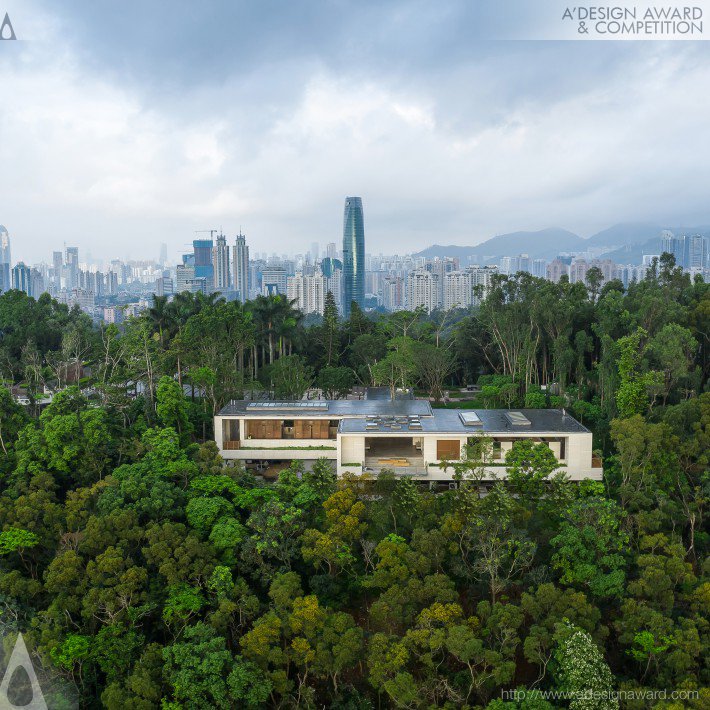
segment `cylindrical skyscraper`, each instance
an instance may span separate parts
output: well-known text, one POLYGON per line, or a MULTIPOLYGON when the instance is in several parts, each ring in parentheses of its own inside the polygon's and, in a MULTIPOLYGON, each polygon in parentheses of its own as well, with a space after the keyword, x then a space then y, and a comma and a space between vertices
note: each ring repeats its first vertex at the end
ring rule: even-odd
POLYGON ((343 310, 346 317, 350 314, 352 301, 364 309, 365 281, 365 249, 364 222, 362 202, 361 197, 346 197, 344 212, 343 243, 343 310))

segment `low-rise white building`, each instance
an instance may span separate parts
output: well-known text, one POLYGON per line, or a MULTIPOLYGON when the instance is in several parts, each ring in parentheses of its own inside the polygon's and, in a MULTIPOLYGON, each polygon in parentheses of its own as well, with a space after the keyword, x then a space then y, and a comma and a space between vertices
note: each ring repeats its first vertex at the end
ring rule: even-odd
POLYGON ((282 461, 299 460, 309 464, 322 457, 332 460, 339 476, 347 472, 376 474, 386 468, 420 481, 453 481, 455 471, 448 462, 460 461, 465 454, 465 446, 482 436, 489 440, 490 450, 482 481, 506 476, 505 456, 516 441, 525 439, 548 445, 571 480, 602 479, 601 462, 592 455, 592 433, 562 409, 486 410, 433 410, 427 400, 320 400, 315 401, 275 402, 232 401, 215 418, 215 439, 223 459, 265 464, 282 461))

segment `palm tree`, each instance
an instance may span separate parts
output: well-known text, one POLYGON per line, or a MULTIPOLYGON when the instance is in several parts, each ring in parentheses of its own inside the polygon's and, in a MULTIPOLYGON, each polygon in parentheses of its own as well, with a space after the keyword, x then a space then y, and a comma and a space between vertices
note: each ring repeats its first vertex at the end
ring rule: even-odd
POLYGON ((274 342, 276 331, 275 327, 281 307, 281 296, 277 295, 271 295, 267 296, 259 295, 250 304, 258 330, 262 354, 262 364, 265 364, 265 347, 268 346, 269 357, 268 358, 268 363, 273 365, 275 353, 275 342, 274 342))
POLYGON ((294 339, 299 334, 299 325, 305 315, 298 309, 295 306, 297 299, 290 300, 282 299, 281 307, 279 313, 279 321, 277 327, 277 332, 279 339, 279 351, 281 357, 292 354, 294 339))
POLYGON ((148 320, 158 332, 160 337, 161 346, 164 346, 164 337, 165 331, 168 331, 173 317, 172 309, 170 307, 167 296, 159 296, 155 295, 153 301, 153 305, 148 309, 147 314, 148 320))

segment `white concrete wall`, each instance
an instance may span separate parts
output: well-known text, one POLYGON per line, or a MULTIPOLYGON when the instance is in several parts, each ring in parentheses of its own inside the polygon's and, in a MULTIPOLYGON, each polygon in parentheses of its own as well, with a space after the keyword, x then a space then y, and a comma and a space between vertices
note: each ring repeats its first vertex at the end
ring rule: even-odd
POLYGON ((574 480, 580 480, 584 478, 592 478, 597 480, 601 480, 602 474, 602 469, 592 469, 592 452, 593 442, 591 433, 578 433, 569 435, 567 445, 566 473, 574 480))
POLYGON ((223 446, 223 430, 222 423, 223 417, 219 416, 214 416, 214 425, 215 441, 217 445, 218 449, 222 450, 223 446))
MULTIPOLYGON (((235 418, 214 416, 215 440, 224 459, 258 459, 291 460, 316 459, 322 457, 337 461, 339 475, 343 473, 342 463, 364 463, 366 434, 339 434, 337 440, 327 439, 274 439, 260 440, 244 438, 244 419, 238 416, 241 444, 249 449, 222 450, 223 443, 222 420, 235 418), (303 447, 322 446, 333 447, 327 449, 285 448, 281 447, 303 447)), ((592 433, 575 433, 566 435, 566 458, 562 468, 571 480, 595 479, 601 480, 603 472, 602 468, 592 468, 592 433)), ((432 464, 427 475, 415 478, 423 480, 451 480, 454 470, 443 471, 437 468, 437 443, 439 439, 451 440, 458 439, 463 448, 467 440, 467 436, 419 433, 415 436, 423 438, 422 455, 425 464, 432 464)), ((505 467, 489 467, 491 479, 505 477, 505 467)), ((552 451, 559 457, 559 443, 550 442, 552 451)), ((503 457, 512 444, 503 442, 503 457)), ((522 433, 514 438, 525 439, 531 436, 522 433)), ((347 469, 359 471, 363 469, 347 469)))
POLYGON ((364 463, 365 457, 365 435, 339 435, 340 443, 340 456, 339 463, 364 463))

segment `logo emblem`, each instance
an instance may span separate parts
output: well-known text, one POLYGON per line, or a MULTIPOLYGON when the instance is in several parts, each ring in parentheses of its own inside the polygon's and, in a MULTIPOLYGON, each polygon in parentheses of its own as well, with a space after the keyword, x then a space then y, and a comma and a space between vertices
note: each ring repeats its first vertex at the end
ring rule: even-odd
POLYGON ((14 29, 10 20, 8 13, 5 13, 4 19, 0 28, 0 40, 16 40, 17 38, 15 34, 14 29))
POLYGON ((13 710, 22 708, 24 710, 49 710, 45 700, 23 637, 20 632, 17 639, 0 684, 0 710, 13 710), (32 693, 31 700, 21 705, 16 705, 11 702, 8 695, 11 679, 18 668, 23 668, 30 682, 32 693))

